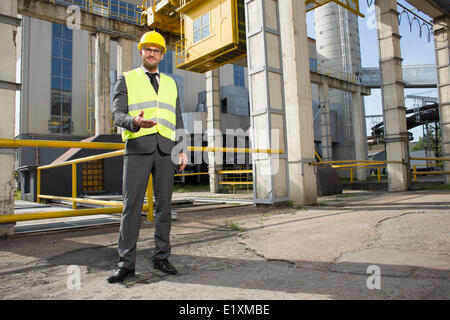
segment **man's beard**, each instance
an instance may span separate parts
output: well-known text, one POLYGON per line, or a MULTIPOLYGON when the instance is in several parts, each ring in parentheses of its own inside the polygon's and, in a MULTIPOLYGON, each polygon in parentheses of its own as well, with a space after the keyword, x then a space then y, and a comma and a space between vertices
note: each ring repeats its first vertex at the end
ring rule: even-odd
POLYGON ((143 59, 143 63, 144 67, 145 67, 150 70, 155 69, 157 68, 159 63, 149 63, 147 60, 143 59))

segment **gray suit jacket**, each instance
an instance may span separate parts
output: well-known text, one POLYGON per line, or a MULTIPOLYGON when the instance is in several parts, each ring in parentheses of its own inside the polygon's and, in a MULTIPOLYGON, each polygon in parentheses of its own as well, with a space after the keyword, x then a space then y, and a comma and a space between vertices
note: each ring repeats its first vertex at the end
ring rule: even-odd
MULTIPOLYGON (((124 75, 121 75, 115 85, 112 110, 112 115, 114 124, 132 132, 137 132, 141 128, 133 126, 133 121, 134 117, 128 115, 128 105, 127 88, 124 75)), ((160 151, 166 154, 171 154, 171 152, 176 143, 162 136, 158 133, 155 134, 147 135, 140 137, 126 140, 125 147, 125 154, 144 154, 153 153, 156 149, 158 147, 160 151)), ((178 95, 176 105, 176 129, 184 129, 184 124, 181 114, 179 97, 178 95)), ((181 136, 177 138, 184 138, 181 136)))

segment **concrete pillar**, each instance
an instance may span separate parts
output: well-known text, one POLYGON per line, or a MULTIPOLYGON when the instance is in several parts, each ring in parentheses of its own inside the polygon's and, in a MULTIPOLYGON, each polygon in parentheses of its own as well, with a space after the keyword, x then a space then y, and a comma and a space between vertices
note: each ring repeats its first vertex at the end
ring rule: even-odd
POLYGON ((321 110, 320 109, 321 123, 321 133, 322 155, 322 161, 333 161, 332 149, 331 128, 330 114, 329 101, 329 91, 328 82, 324 82, 319 85, 319 98, 321 110))
MULTIPOLYGON (((279 25, 280 21, 278 9, 278 2, 274 0, 246 0, 245 4, 248 70, 250 109, 251 138, 252 148, 284 150, 284 154, 256 153, 252 154, 254 203, 266 204, 288 201, 289 195, 288 150, 286 140, 286 122, 283 73, 280 32, 279 25)), ((297 175, 301 172, 301 163, 297 163, 297 175)), ((299 132, 293 132, 295 140, 300 138, 299 132)), ((301 75, 303 76, 309 75, 309 70, 301 75)), ((311 117, 311 127, 313 122, 311 117)))
MULTIPOLYGON (((205 73, 206 87, 206 98, 207 120, 207 135, 208 147, 223 148, 223 137, 220 128, 220 83, 219 68, 212 70, 205 73)), ((210 183, 210 192, 217 193, 221 191, 221 185, 219 184, 220 178, 218 171, 222 170, 223 166, 223 152, 208 152, 208 168, 210 183)))
MULTIPOLYGON (((365 131, 365 113, 363 109, 361 90, 359 87, 357 91, 352 93, 352 113, 353 125, 355 148, 355 154, 356 160, 367 160, 368 156, 367 147, 367 139, 365 131)), ((357 179, 360 181, 365 181, 367 178, 367 169, 364 167, 360 167, 357 171, 357 179)))
POLYGON ((108 34, 97 32, 95 35, 95 55, 94 78, 95 123, 95 135, 106 134, 111 134, 111 122, 110 99, 110 37, 108 34))
POLYGON ((117 76, 123 75, 122 74, 122 73, 130 70, 133 68, 133 63, 132 59, 133 55, 133 44, 132 40, 123 38, 119 38, 117 41, 117 76))
MULTIPOLYGON (((0 40, 2 44, 1 48, 0 71, 0 101, 2 101, 2 115, 0 118, 0 137, 3 139, 13 139, 15 134, 15 105, 16 91, 18 87, 16 84, 16 53, 17 41, 21 41, 17 36, 17 27, 19 24, 17 17, 17 0, 7 0, 0 3, 0 13, 2 16, 0 20, 0 40)), ((0 148, 0 161, 1 165, 0 176, 0 214, 5 214, 10 215, 14 214, 14 194, 15 186, 14 179, 15 157, 15 149, 5 148, 0 148)), ((0 226, 0 235, 8 235, 14 233, 14 224, 4 224, 0 226)))
MULTIPOLYGON (((434 26, 433 28, 434 32, 436 59, 436 65, 438 80, 439 107, 440 113, 440 123, 442 147, 442 158, 450 158, 450 46, 449 42, 450 36, 450 15, 436 18, 433 21, 434 26)), ((450 171, 450 162, 446 161, 444 164, 444 171, 450 171)), ((446 174, 444 180, 445 184, 450 184, 450 175, 446 174)))
MULTIPOLYGON (((117 41, 117 78, 125 72, 131 70, 133 67, 132 56, 133 58, 133 44, 132 40, 123 38, 119 38, 117 41)), ((121 134, 124 129, 121 127, 117 127, 117 134, 121 134)))
POLYGON ((384 120, 384 137, 386 144, 386 156, 388 161, 397 161, 401 163, 387 163, 388 179, 388 191, 404 191, 408 190, 409 180, 409 166, 408 135, 405 116, 404 87, 402 76, 402 64, 397 6, 396 0, 375 0, 379 50, 379 61, 381 73, 382 87, 382 100, 384 120))
MULTIPOLYGON (((286 121, 287 143, 289 170, 290 199, 301 206, 316 203, 317 195, 315 167, 308 162, 314 162, 315 157, 314 148, 313 110, 312 105, 311 85, 309 67, 309 48, 307 36, 305 8, 305 1, 292 0, 278 1, 283 72, 286 121)), ((331 149, 331 135, 328 142, 331 149)), ((329 110, 328 112, 328 124, 329 122, 329 110)))

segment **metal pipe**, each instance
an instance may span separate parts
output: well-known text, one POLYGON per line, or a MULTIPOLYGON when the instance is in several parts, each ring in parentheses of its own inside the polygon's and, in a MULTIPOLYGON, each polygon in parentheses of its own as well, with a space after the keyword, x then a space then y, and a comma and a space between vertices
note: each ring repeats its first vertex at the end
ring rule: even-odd
POLYGON ((152 174, 150 174, 147 189, 147 203, 148 207, 147 216, 147 221, 154 221, 153 208, 153 189, 152 174))
POLYGON ((195 152, 222 152, 243 153, 259 153, 280 154, 284 154, 283 150, 260 149, 246 148, 238 148, 222 147, 218 148, 214 147, 205 147, 189 146, 186 148, 190 151, 195 152))
POLYGON ((417 157, 410 157, 411 160, 427 160, 444 161, 450 161, 450 158, 433 158, 417 157))
POLYGON ((252 181, 248 182, 250 181, 236 181, 238 182, 232 181, 228 182, 220 181, 219 184, 229 185, 246 184, 253 184, 253 182, 252 181))
MULTIPOLYGON (((12 223, 20 221, 38 220, 43 219, 64 218, 78 216, 97 215, 102 214, 106 214, 121 213, 123 209, 123 206, 119 206, 115 207, 105 208, 81 209, 60 211, 46 212, 39 212, 24 214, 0 215, 0 224, 8 223, 12 223)), ((148 207, 147 204, 144 204, 142 210, 143 211, 147 211, 148 207)))
POLYGON ((120 156, 124 154, 124 150, 117 150, 119 151, 115 151, 87 157, 77 159, 64 162, 56 164, 52 164, 44 166, 39 167, 40 170, 52 168, 71 164, 75 164, 84 162, 97 160, 107 158, 118 156, 120 156))
MULTIPOLYGON (((77 165, 76 163, 72 163, 72 198, 75 199, 77 196, 77 165)), ((72 208, 75 209, 77 208, 77 203, 75 200, 72 200, 72 208)))
POLYGON ((124 149, 125 143, 116 143, 94 142, 68 141, 58 141, 50 140, 52 141, 44 140, 31 140, 9 139, 0 139, 0 146, 5 147, 36 147, 59 148, 74 148, 97 149, 124 149))
MULTIPOLYGON (((72 141, 63 141, 31 140, 9 139, 0 139, 0 147, 35 147, 58 148, 73 148, 96 149, 115 149, 120 150, 124 149, 125 143, 86 142, 72 141)), ((246 148, 230 148, 226 147, 222 148, 188 146, 187 150, 194 152, 196 151, 205 152, 224 152, 247 153, 255 153, 284 154, 283 150, 260 149, 246 148)))
POLYGON ((254 171, 250 170, 221 170, 217 172, 220 174, 237 173, 251 173, 254 171))
POLYGON ((36 202, 39 203, 40 201, 41 185, 41 171, 38 167, 37 169, 37 191, 36 189, 37 197, 36 202))
POLYGON ((62 196, 46 195, 40 195, 40 198, 45 199, 56 200, 60 200, 72 202, 75 201, 78 203, 83 203, 100 205, 113 206, 123 206, 122 202, 111 201, 81 198, 66 197, 62 196))
POLYGON ((195 173, 189 173, 179 174, 175 174, 175 176, 186 176, 201 175, 206 175, 210 173, 207 172, 199 172, 195 173))
POLYGON ((68 210, 64 211, 42 212, 24 214, 4 215, 0 215, 0 224, 5 223, 12 223, 20 221, 24 221, 44 219, 61 218, 77 216, 94 215, 102 214, 119 213, 122 211, 122 207, 113 207, 109 208, 102 208, 88 209, 68 210))

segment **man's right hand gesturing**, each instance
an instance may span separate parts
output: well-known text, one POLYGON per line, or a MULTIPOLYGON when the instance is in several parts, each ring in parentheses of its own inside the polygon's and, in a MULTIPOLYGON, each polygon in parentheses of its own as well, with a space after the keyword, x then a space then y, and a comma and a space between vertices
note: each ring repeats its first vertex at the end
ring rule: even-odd
POLYGON ((150 128, 156 125, 157 123, 156 121, 144 118, 144 112, 145 111, 141 110, 138 116, 133 119, 133 124, 135 127, 150 128))

